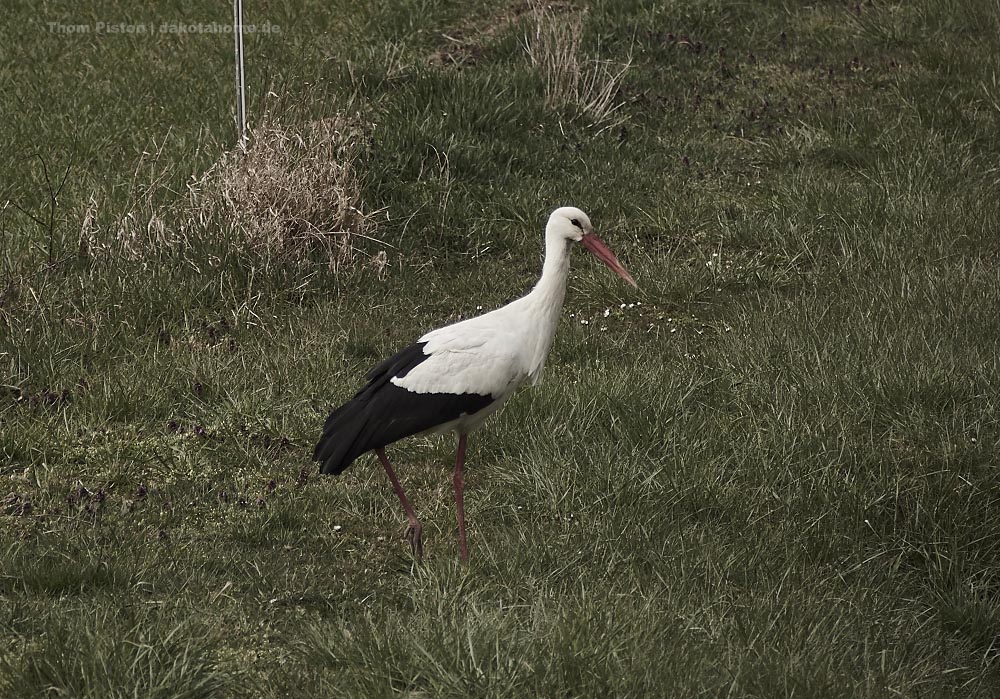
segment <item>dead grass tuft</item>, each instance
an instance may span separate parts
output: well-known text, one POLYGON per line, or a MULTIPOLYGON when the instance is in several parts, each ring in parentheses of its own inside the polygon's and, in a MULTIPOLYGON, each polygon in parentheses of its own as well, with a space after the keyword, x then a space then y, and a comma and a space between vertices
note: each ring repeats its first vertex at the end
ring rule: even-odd
POLYGON ((164 253, 183 252, 200 245, 227 245, 240 254, 247 254, 266 265, 322 258, 334 269, 354 263, 356 237, 371 237, 375 221, 363 205, 357 164, 365 152, 366 132, 361 122, 341 114, 300 124, 285 124, 272 113, 266 113, 260 126, 251 131, 245 144, 223 153, 213 166, 189 183, 186 197, 168 189, 165 174, 157 165, 162 148, 144 154, 134 173, 128 210, 109 217, 93 196, 83 213, 78 250, 82 257, 152 260, 164 253))
POLYGON ((355 165, 363 153, 364 129, 355 121, 339 115, 309 122, 300 128, 287 126, 270 117, 251 133, 245 146, 228 152, 191 187, 192 210, 200 221, 222 220, 230 227, 236 242, 267 258, 299 258, 318 249, 327 254, 331 265, 338 266, 353 262, 353 236, 370 234, 373 222, 363 209, 359 180, 355 165))
POLYGON ((617 113, 623 103, 618 98, 620 86, 631 66, 631 57, 622 65, 611 61, 587 58, 582 51, 583 29, 586 12, 566 3, 547 3, 540 0, 530 1, 532 23, 531 33, 526 39, 526 49, 532 65, 540 72, 544 81, 545 101, 550 108, 574 106, 590 117, 596 125, 615 125, 625 120, 617 113))

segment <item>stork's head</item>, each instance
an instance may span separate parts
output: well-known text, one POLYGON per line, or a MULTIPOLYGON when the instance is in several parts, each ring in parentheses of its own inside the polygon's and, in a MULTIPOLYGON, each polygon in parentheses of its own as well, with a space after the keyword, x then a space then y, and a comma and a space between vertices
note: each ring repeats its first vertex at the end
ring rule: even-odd
POLYGON ((559 207, 550 215, 546 228, 546 236, 558 236, 568 241, 574 241, 580 243, 613 271, 634 287, 638 285, 607 245, 594 232, 590 219, 582 210, 574 207, 559 207))

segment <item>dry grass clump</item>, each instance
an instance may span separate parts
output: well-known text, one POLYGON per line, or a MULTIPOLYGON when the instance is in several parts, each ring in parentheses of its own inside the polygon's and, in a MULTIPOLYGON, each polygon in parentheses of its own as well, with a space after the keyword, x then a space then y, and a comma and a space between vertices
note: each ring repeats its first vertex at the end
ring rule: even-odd
POLYGON ((295 259, 319 249, 327 254, 331 265, 336 266, 351 262, 353 258, 352 237, 369 234, 373 221, 364 211, 356 163, 363 153, 364 129, 355 121, 339 115, 309 122, 300 127, 289 127, 270 117, 250 133, 245 146, 226 152, 192 188, 192 207, 202 221, 219 221, 230 229, 235 243, 244 245, 268 259, 280 258, 295 259))
POLYGON ((83 215, 79 245, 80 256, 151 260, 162 254, 188 251, 196 247, 228 247, 239 254, 247 254, 264 264, 322 258, 334 269, 353 262, 356 236, 370 237, 374 229, 373 217, 363 207, 357 163, 364 156, 366 132, 357 120, 339 115, 299 124, 286 124, 268 112, 258 127, 251 130, 245 143, 223 153, 213 166, 189 183, 186 197, 169 189, 167 173, 158 165, 162 149, 144 155, 134 173, 126 211, 111 217, 93 197, 83 215))
POLYGON ((617 124, 624 120, 617 113, 622 104, 617 99, 620 85, 631 66, 630 58, 623 64, 605 60, 587 58, 582 51, 583 28, 586 10, 579 10, 566 3, 547 3, 540 0, 533 0, 529 3, 532 22, 531 34, 526 38, 526 47, 531 63, 543 76, 546 105, 552 108, 575 106, 590 117, 597 124, 617 124))

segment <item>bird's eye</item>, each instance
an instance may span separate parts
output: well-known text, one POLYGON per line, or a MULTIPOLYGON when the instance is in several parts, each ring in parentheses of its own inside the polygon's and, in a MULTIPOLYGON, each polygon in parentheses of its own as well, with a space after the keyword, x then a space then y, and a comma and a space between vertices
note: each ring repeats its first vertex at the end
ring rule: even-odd
POLYGON ((571 220, 572 225, 582 230, 582 226, 578 219, 575 218, 571 220))

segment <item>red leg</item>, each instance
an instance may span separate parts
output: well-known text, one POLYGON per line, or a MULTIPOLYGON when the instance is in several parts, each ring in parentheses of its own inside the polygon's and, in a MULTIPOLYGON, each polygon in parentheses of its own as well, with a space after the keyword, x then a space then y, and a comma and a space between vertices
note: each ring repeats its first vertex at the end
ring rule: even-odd
POLYGON ((461 561, 467 562, 469 557, 467 546, 464 513, 463 493, 464 489, 464 480, 463 471, 466 449, 467 434, 460 434, 453 476, 453 482, 458 523, 459 555, 461 561))
POLYGON ((410 543, 412 552, 418 561, 422 559, 422 526, 409 502, 383 449, 378 447, 375 451, 383 466, 392 484, 394 490, 406 513, 409 523, 406 533, 406 537, 410 543))

